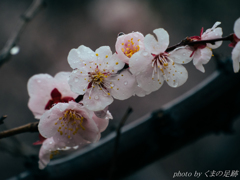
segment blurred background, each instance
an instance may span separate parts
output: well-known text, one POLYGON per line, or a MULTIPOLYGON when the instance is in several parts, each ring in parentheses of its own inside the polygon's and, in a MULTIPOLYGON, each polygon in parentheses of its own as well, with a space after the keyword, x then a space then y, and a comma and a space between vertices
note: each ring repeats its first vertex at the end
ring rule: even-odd
MULTIPOLYGON (((4 125, 0 125, 0 130, 11 128, 36 121, 27 106, 28 101, 27 82, 30 77, 39 73, 47 73, 53 76, 60 71, 71 71, 67 61, 68 52, 73 48, 83 45, 87 46, 94 50, 101 46, 109 45, 114 53, 116 38, 119 32, 129 33, 133 31, 139 31, 145 35, 149 33, 153 34, 153 30, 161 27, 168 31, 170 38, 170 45, 174 45, 188 36, 199 35, 201 28, 211 28, 216 21, 222 21, 223 35, 225 36, 233 32, 233 24, 240 15, 240 0, 234 0, 229 1, 223 0, 204 0, 200 1, 184 0, 179 1, 173 0, 164 1, 158 0, 48 0, 47 5, 27 26, 21 36, 18 45, 21 51, 0 68, 0 115, 8 115, 4 125)), ((240 144, 240 121, 236 120, 234 124, 235 133, 231 135, 219 134, 213 134, 202 138, 193 143, 154 163, 123 179, 126 180, 134 179, 143 180, 172 179, 174 172, 191 172, 195 171, 205 172, 209 170, 240 170, 240 144)), ((165 83, 161 89, 143 98, 133 97, 124 101, 115 100, 109 108, 114 118, 103 136, 115 129, 129 105, 134 110, 127 122, 127 124, 154 110, 162 108, 161 106, 186 92, 210 75, 216 68, 215 57, 205 66, 206 73, 202 73, 195 69, 192 62, 186 65, 189 75, 188 81, 182 86, 176 89, 170 87, 165 83)), ((38 139, 38 133, 25 133, 12 138, 5 139, 0 141, 0 180, 16 175, 25 170, 23 155, 13 149, 21 142, 29 146, 26 153, 38 154, 39 146, 30 145, 38 139), (4 151, 6 147, 10 147, 11 153, 4 151)), ((20 16, 31 4, 32 0, 0 0, 0 49, 4 46, 8 39, 15 30, 20 20, 20 16)), ((212 52, 218 54, 222 60, 231 55, 231 49, 226 42, 218 49, 212 52)))

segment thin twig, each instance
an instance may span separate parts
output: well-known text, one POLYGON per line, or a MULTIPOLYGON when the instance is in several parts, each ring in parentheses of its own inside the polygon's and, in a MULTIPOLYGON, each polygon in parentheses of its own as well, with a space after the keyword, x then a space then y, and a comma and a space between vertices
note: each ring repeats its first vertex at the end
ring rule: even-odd
POLYGON ((0 52, 0 66, 2 66, 11 56, 11 50, 17 43, 23 30, 29 21, 33 19, 35 15, 39 12, 40 9, 45 6, 45 0, 33 0, 32 4, 30 6, 27 10, 21 17, 21 21, 20 21, 16 30, 8 40, 4 47, 3 48, 0 52))
POLYGON ((115 141, 114 150, 113 159, 111 169, 109 175, 109 179, 113 179, 114 174, 116 167, 117 162, 118 150, 119 142, 121 134, 121 129, 125 123, 127 119, 131 113, 132 112, 132 108, 130 107, 129 107, 126 112, 119 124, 116 131, 117 133, 115 141))
POLYGON ((5 119, 7 118, 7 115, 2 115, 4 116, 0 117, 0 124, 3 124, 5 119))
POLYGON ((215 42, 220 41, 232 41, 233 39, 233 34, 229 34, 231 35, 222 38, 218 38, 214 39, 204 40, 194 41, 190 38, 188 38, 188 37, 183 40, 179 43, 170 47, 167 48, 166 51, 167 52, 171 51, 181 46, 185 46, 187 45, 192 46, 198 44, 204 44, 208 43, 215 44, 215 42))
POLYGON ((8 130, 7 130, 0 132, 0 139, 11 136, 22 133, 27 132, 38 132, 38 122, 32 122, 34 123, 29 123, 25 125, 21 126, 8 130))

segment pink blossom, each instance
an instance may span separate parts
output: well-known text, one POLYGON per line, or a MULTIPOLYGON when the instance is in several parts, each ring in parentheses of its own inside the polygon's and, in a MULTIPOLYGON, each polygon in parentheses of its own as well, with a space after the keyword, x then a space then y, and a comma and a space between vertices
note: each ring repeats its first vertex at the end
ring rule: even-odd
POLYGON ((70 66, 74 69, 70 77, 69 82, 72 91, 78 94, 85 94, 82 102, 87 109, 94 111, 98 111, 102 110, 113 102, 113 98, 121 100, 125 100, 133 95, 136 84, 135 79, 128 70, 124 70, 119 73, 118 71, 122 69, 125 63, 121 61, 117 55, 112 53, 109 46, 103 46, 99 48, 94 52, 89 48, 85 46, 81 45, 78 49, 73 49, 69 52, 68 59, 70 66))
MULTIPOLYGON (((210 43, 200 44, 198 44, 193 47, 194 49, 192 54, 190 55, 193 56, 193 63, 197 69, 201 71, 201 72, 205 72, 205 70, 203 66, 203 64, 207 64, 211 58, 213 54, 212 53, 212 49, 215 49, 222 45, 222 41, 217 41, 214 45, 210 43)), ((200 36, 196 36, 190 37, 191 39, 195 41, 202 40, 206 40, 220 38, 222 37, 222 28, 218 27, 217 26, 221 24, 220 22, 216 22, 213 26, 212 28, 208 29, 203 33, 203 28, 201 29, 200 36)))
POLYGON ((68 80, 70 73, 68 72, 59 72, 53 77, 47 74, 40 74, 32 76, 29 80, 27 86, 28 91, 30 98, 28 104, 29 109, 32 111, 36 119, 40 119, 40 118, 45 111, 49 109, 55 104, 59 102, 67 102, 71 100, 74 100, 77 96, 77 94, 73 93, 70 88, 68 84, 68 80))
POLYGON ((230 47, 234 47, 233 51, 232 52, 233 68, 235 73, 239 71, 240 54, 240 18, 239 18, 235 21, 234 28, 234 33, 236 33, 232 36, 234 36, 233 41, 231 44, 229 44, 230 47))
POLYGON ((110 113, 105 119, 96 117, 94 113, 90 111, 80 104, 73 101, 66 103, 59 103, 54 106, 43 114, 40 120, 38 128, 40 133, 43 137, 48 138, 53 137, 54 142, 63 143, 68 146, 71 147, 84 144, 89 143, 97 142, 100 138, 101 134, 100 133, 105 130, 108 124, 109 118, 112 118, 110 113))
POLYGON ((129 64, 130 70, 137 80, 138 86, 148 93, 158 90, 163 84, 164 80, 172 87, 178 87, 185 83, 188 77, 186 69, 180 64, 184 64, 189 62, 193 58, 190 58, 191 50, 184 48, 180 48, 173 51, 169 53, 165 52, 169 44, 169 35, 164 29, 160 28, 153 31, 156 35, 159 40, 157 42, 154 36, 149 34, 145 36, 144 42, 145 46, 145 49, 135 53, 130 59, 129 64))
POLYGON ((144 42, 143 44, 144 37, 141 33, 137 32, 131 32, 133 33, 126 34, 119 36, 118 37, 115 46, 118 57, 124 62, 128 64, 129 64, 129 60, 132 56, 132 55, 140 50, 144 50, 144 42))

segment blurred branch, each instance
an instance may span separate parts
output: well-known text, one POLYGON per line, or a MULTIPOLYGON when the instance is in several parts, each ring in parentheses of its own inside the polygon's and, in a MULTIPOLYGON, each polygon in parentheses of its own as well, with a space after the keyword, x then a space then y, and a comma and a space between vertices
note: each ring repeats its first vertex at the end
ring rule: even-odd
POLYGON ((2 115, 4 116, 0 117, 0 125, 4 123, 4 121, 7 117, 7 115, 2 115))
POLYGON ((38 122, 32 122, 34 123, 29 123, 25 125, 21 126, 8 130, 7 130, 0 132, 0 139, 4 138, 18 134, 26 132, 38 132, 38 122))
POLYGON ((16 29, 16 30, 8 40, 4 47, 3 48, 0 52, 0 66, 2 66, 11 56, 11 50, 17 43, 23 30, 29 21, 31 21, 34 17, 45 5, 45 0, 33 0, 32 4, 30 6, 25 13, 21 16, 21 20, 16 29))
POLYGON ((127 119, 132 112, 132 108, 130 107, 129 107, 126 112, 119 124, 119 126, 118 126, 116 131, 117 133, 117 135, 115 141, 114 149, 113 160, 111 168, 109 175, 109 179, 113 179, 115 170, 116 170, 116 168, 118 153, 119 141, 121 134, 121 129, 125 123, 127 119))

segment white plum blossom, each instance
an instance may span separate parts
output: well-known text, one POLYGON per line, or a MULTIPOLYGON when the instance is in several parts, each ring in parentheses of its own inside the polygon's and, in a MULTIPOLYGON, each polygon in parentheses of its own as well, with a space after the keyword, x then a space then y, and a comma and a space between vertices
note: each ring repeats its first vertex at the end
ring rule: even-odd
POLYGON ((239 71, 240 54, 240 18, 239 18, 235 21, 234 28, 233 41, 229 46, 234 48, 232 52, 233 68, 235 73, 239 71))
MULTIPOLYGON (((207 64, 213 55, 212 53, 212 49, 215 49, 222 45, 222 41, 218 41, 214 43, 216 44, 207 43, 203 44, 197 44, 193 46, 193 52, 191 55, 193 58, 193 63, 196 68, 202 72, 205 72, 205 70, 203 66, 203 64, 207 64)), ((220 22, 216 22, 213 26, 212 28, 208 29, 203 33, 203 28, 201 29, 200 36, 196 36, 190 37, 193 41, 204 40, 208 40, 212 39, 221 38, 223 33, 222 30, 222 28, 218 27, 216 27, 222 23, 220 22)))
POLYGON ((96 117, 94 113, 86 108, 80 104, 73 101, 71 101, 67 103, 59 103, 54 106, 43 114, 40 120, 38 128, 41 135, 46 138, 51 138, 60 145, 62 142, 65 146, 72 147, 89 143, 97 142, 100 138, 101 132, 105 130, 107 126, 109 121, 112 117, 109 111, 107 115, 104 119, 96 117))
POLYGON ((123 70, 120 72, 118 71, 124 68, 125 63, 119 59, 119 57, 115 54, 112 55, 112 52, 108 46, 103 46, 99 48, 94 52, 89 48, 83 45, 82 45, 77 49, 73 49, 69 52, 68 59, 70 66, 74 69, 70 77, 69 82, 72 91, 78 94, 85 95, 82 102, 87 109, 94 111, 98 111, 102 110, 113 102, 113 97, 120 100, 124 100, 130 97, 134 94, 134 90, 136 85, 135 79, 127 69, 123 70))
POLYGON ((35 116, 36 119, 40 119, 40 118, 45 111, 49 109, 55 104, 59 102, 67 102, 71 100, 73 100, 77 97, 76 93, 72 92, 68 84, 68 80, 70 75, 70 72, 59 72, 53 77, 48 74, 39 74, 32 76, 29 80, 27 85, 28 93, 30 97, 28 104, 29 109, 32 111, 35 116))
POLYGON ((130 59, 129 64, 130 70, 137 80, 138 86, 148 93, 158 90, 163 84, 164 80, 172 87, 178 87, 185 83, 188 77, 188 74, 185 68, 179 64, 184 64, 189 62, 193 58, 190 58, 192 51, 188 49, 184 48, 179 48, 169 53, 165 52, 169 44, 169 35, 164 29, 160 28, 153 31, 156 34, 158 41, 156 41, 155 37, 149 34, 145 36, 144 42, 145 46, 145 49, 135 53, 130 59))
POLYGON ((128 64, 129 64, 129 60, 133 54, 139 51, 140 50, 144 50, 144 42, 143 44, 144 36, 139 32, 131 32, 133 33, 125 34, 118 36, 115 46, 118 57, 124 62, 128 64))

